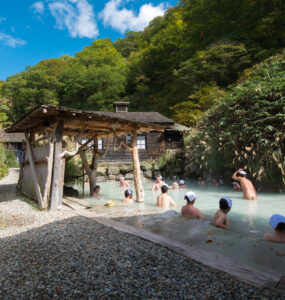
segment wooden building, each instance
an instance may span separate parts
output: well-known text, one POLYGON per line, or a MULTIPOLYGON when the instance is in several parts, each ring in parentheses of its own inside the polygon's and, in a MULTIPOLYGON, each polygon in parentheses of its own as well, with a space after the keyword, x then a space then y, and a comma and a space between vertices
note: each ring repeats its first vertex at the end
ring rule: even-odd
POLYGON ((6 130, 1 129, 0 132, 0 140, 6 147, 7 148, 11 149, 11 151, 18 152, 16 151, 22 150, 25 137, 23 133, 8 133, 4 131, 6 130))
MULTIPOLYGON (((168 150, 174 150, 181 149, 183 145, 184 134, 190 131, 190 128, 177 123, 161 114, 157 112, 129 112, 129 102, 114 102, 114 112, 99 112, 106 116, 115 117, 119 117, 126 120, 153 124, 162 126, 165 130, 161 131, 156 131, 144 132, 138 135, 138 147, 140 160, 155 159, 168 150)), ((104 158, 100 158, 100 161, 115 162, 119 161, 122 162, 129 162, 132 160, 131 153, 122 149, 118 151, 112 151, 112 146, 104 158)), ((106 149, 106 138, 98 141, 98 146, 100 150, 106 149)), ((125 140, 127 144, 131 144, 131 136, 123 137, 120 140, 125 140)), ((111 139, 110 144, 114 143, 111 139)))
POLYGON ((155 124, 140 122, 123 118, 118 115, 109 115, 103 112, 93 112, 41 105, 28 113, 6 130, 9 133, 25 133, 26 150, 20 173, 19 183, 20 191, 29 196, 38 200, 40 209, 46 209, 49 207, 53 210, 60 208, 62 204, 63 192, 63 183, 66 158, 79 154, 83 162, 85 170, 89 178, 90 188, 91 195, 96 182, 96 173, 99 157, 106 155, 110 147, 110 143, 107 143, 106 148, 101 150, 99 146, 100 141, 113 139, 112 147, 112 151, 116 151, 123 147, 126 150, 132 153, 132 157, 136 195, 136 199, 139 203, 144 200, 144 195, 141 176, 138 147, 138 135, 152 131, 163 131, 163 127, 155 124), (72 151, 65 150, 64 138, 72 139, 75 149, 72 151), (91 162, 87 160, 86 151, 91 152, 92 156, 91 162), (126 143, 127 135, 132 139, 130 144, 126 143))

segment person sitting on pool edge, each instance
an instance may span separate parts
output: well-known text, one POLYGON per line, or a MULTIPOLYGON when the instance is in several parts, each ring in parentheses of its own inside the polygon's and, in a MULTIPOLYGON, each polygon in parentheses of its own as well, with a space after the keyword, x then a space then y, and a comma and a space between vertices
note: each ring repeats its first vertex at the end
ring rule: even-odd
POLYGON ((268 233, 264 235, 263 240, 280 243, 285 243, 285 217, 279 214, 275 214, 270 217, 269 224, 273 227, 274 231, 274 233, 272 234, 268 233))
POLYGON ((161 186, 161 194, 157 196, 157 206, 164 209, 169 209, 169 205, 176 206, 178 205, 173 201, 171 197, 167 195, 169 187, 165 184, 161 186))
POLYGON ((177 182, 177 176, 173 176, 173 179, 174 181, 172 185, 172 188, 176 190, 177 189, 179 189, 179 184, 177 182))
POLYGON ((156 180, 153 184, 152 188, 152 192, 155 190, 160 190, 163 184, 164 185, 166 184, 164 183, 166 182, 162 181, 162 176, 158 174, 156 176, 156 180))
POLYGON ((126 179, 123 177, 121 177, 120 180, 120 187, 129 187, 130 186, 128 182, 124 180, 126 179))
POLYGON ((214 217, 212 222, 216 227, 221 228, 227 230, 229 229, 229 222, 227 218, 227 215, 231 209, 232 205, 232 201, 230 198, 226 197, 222 197, 219 202, 219 206, 220 208, 216 213, 214 217))
POLYGON ((94 198, 99 197, 100 187, 99 185, 95 185, 95 188, 94 186, 92 197, 96 197, 94 198))
POLYGON ((243 169, 239 169, 233 174, 232 178, 237 181, 239 181, 240 184, 243 191, 243 199, 250 200, 256 200, 257 198, 256 190, 255 189, 252 183, 249 179, 246 178, 246 173, 243 169))
POLYGON ((181 179, 180 181, 179 179, 179 188, 187 188, 187 185, 185 185, 185 181, 181 179))
POLYGON ((190 191, 185 194, 184 198, 187 202, 187 204, 186 205, 182 207, 181 212, 182 215, 191 218, 203 218, 203 216, 200 210, 199 209, 194 207, 195 199, 196 201, 197 197, 195 193, 191 191, 190 191))
POLYGON ((125 193, 125 197, 122 201, 125 203, 129 203, 129 204, 134 202, 132 198, 132 194, 133 194, 131 189, 126 189, 124 195, 125 193))

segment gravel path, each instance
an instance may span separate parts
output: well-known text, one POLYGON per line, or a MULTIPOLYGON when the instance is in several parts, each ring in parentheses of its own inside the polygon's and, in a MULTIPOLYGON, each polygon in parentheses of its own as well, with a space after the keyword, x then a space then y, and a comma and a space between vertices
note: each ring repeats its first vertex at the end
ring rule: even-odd
POLYGON ((131 235, 117 231, 99 224, 87 218, 82 217, 67 209, 60 212, 50 213, 36 211, 27 203, 17 199, 14 190, 14 185, 6 186, 18 175, 12 171, 9 176, 10 180, 0 182, 0 219, 11 220, 0 228, 0 299, 98 299, 230 299, 284 299, 284 295, 265 289, 257 288, 238 281, 223 273, 214 271, 178 254, 152 243, 131 235))

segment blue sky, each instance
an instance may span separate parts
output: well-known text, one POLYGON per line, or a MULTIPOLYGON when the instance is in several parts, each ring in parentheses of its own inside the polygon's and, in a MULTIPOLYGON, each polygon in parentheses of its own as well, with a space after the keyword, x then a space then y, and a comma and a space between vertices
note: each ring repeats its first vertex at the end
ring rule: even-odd
POLYGON ((44 59, 52 58, 56 58, 66 54, 73 56, 77 52, 82 50, 85 46, 90 45, 93 40, 110 37, 113 41, 118 38, 123 37, 126 32, 133 30, 142 30, 155 16, 162 15, 169 6, 175 5, 177 1, 173 0, 154 0, 150 1, 138 0, 109 0, 105 1, 97 0, 42 0, 38 1, 24 0, 0 0, 0 80, 6 80, 7 77, 24 70, 26 66, 33 65, 44 59))

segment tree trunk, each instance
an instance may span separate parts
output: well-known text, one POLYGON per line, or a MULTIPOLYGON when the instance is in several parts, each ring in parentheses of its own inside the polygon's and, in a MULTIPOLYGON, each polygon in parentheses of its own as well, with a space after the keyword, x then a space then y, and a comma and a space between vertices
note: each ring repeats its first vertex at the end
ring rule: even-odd
POLYGON ((79 153, 83 163, 85 169, 88 176, 90 188, 90 195, 91 197, 93 193, 93 189, 96 184, 96 172, 97 168, 95 169, 95 173, 93 169, 91 169, 92 166, 90 167, 84 151, 80 148, 78 153, 79 153))
POLYGON ((47 168, 47 177, 45 185, 45 190, 43 198, 43 201, 46 208, 49 206, 50 195, 51 191, 52 170, 53 168, 54 150, 54 143, 53 138, 50 142, 49 140, 49 154, 47 168))
POLYGON ((136 129, 133 133, 132 138, 132 154, 134 173, 134 178, 136 193, 136 201, 139 202, 144 202, 144 194, 141 177, 140 166, 138 150, 137 145, 137 133, 136 129))
POLYGON ((60 120, 56 128, 55 135, 56 140, 54 149, 54 153, 53 174, 52 184, 51 203, 51 207, 50 205, 51 210, 56 210, 60 207, 59 206, 62 201, 63 200, 59 198, 62 196, 62 192, 63 186, 61 181, 62 169, 63 164, 62 163, 61 152, 62 154, 62 141, 64 126, 64 122, 60 120))

